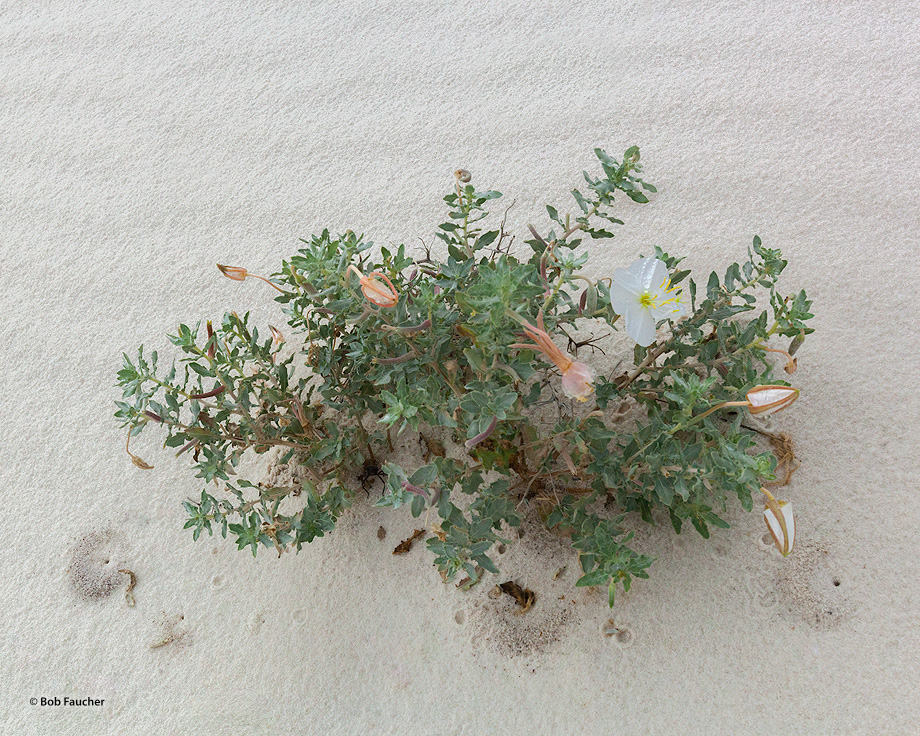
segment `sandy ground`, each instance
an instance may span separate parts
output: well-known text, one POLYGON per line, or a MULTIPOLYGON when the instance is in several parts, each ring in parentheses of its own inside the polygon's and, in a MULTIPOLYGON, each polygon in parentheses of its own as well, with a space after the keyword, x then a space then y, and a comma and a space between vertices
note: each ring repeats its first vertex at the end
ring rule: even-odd
POLYGON ((918 255, 920 12, 911 2, 543 3, 89 3, 5 1, 0 7, 0 355, 0 473, 4 502, 0 650, 0 731, 5 734, 915 734, 920 726, 918 603, 918 255), (213 269, 217 260, 269 273, 305 236, 324 228, 363 231, 380 244, 431 239, 455 167, 517 201, 508 222, 518 232, 550 202, 563 203, 599 144, 615 153, 639 143, 649 178, 661 191, 650 206, 623 206, 626 224, 616 239, 596 246, 598 276, 661 244, 703 272, 739 259, 754 232, 789 256, 786 289, 806 287, 815 301, 817 331, 800 355, 801 401, 776 422, 797 441, 803 465, 785 494, 798 508, 799 548, 786 562, 762 544, 762 518, 737 511, 712 541, 647 530, 642 550, 658 557, 652 578, 622 598, 612 614, 621 636, 601 634, 610 614, 601 595, 574 589, 574 561, 558 540, 532 530, 500 558, 503 569, 541 595, 535 610, 521 618, 481 587, 465 594, 442 584, 424 548, 396 558, 390 549, 414 527, 412 519, 357 505, 334 534, 297 555, 248 557, 221 540, 192 543, 179 502, 199 490, 196 480, 150 437, 136 448, 157 468, 145 473, 130 465, 112 415, 119 353, 140 343, 170 353, 164 335, 179 323, 250 308, 261 321, 277 314, 263 285, 229 283, 213 269), (105 699, 100 707, 32 707, 30 697, 105 699), (136 572, 135 608, 126 606, 119 565, 136 572))

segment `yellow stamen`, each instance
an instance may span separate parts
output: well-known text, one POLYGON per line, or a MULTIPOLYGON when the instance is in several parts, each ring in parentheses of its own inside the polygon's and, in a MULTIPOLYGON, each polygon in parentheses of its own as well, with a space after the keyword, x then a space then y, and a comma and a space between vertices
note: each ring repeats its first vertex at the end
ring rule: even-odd
MULTIPOLYGON (((658 289, 660 293, 656 294, 645 292, 639 296, 639 301, 641 306, 646 309, 659 309, 664 306, 670 304, 679 305, 680 291, 679 287, 674 287, 670 286, 670 281, 667 277, 658 289), (661 299, 661 293, 671 295, 666 299, 661 299)), ((674 312, 680 311, 675 308, 674 312)))
POLYGON ((670 286, 670 279, 666 278, 662 284, 661 289, 667 293, 678 292, 679 294, 679 287, 675 286, 670 286))

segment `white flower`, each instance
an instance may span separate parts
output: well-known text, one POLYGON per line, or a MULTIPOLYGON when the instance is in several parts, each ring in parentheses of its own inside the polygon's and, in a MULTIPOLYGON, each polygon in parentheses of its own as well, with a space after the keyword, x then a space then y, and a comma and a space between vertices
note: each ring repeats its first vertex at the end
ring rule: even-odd
POLYGON ((683 308, 679 301, 680 290, 670 285, 667 268, 664 262, 656 258, 641 258, 626 269, 620 268, 614 272, 610 291, 612 307, 616 313, 624 317, 626 330, 630 337, 643 347, 647 347, 654 341, 657 321, 664 319, 674 319, 683 313, 683 308))

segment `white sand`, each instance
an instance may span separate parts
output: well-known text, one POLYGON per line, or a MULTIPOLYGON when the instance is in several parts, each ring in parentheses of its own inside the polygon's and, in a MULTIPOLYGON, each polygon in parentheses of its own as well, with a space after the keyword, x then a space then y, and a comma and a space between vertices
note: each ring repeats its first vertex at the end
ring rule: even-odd
POLYGON ((2 734, 913 734, 920 728, 918 585, 918 195, 920 191, 920 12, 914 2, 742 3, 501 3, 464 11, 462 3, 91 3, 7 1, 0 6, 0 296, 2 367, 0 466, 4 502, 0 714, 2 734), (741 258, 754 232, 789 256, 786 289, 806 287, 815 301, 817 331, 800 354, 801 401, 776 424, 795 436, 804 464, 785 493, 798 509, 799 549, 786 562, 760 544, 762 518, 735 510, 732 528, 709 541, 662 530, 643 536, 643 550, 658 557, 651 581, 638 583, 612 613, 632 638, 620 644, 600 633, 610 615, 601 596, 572 588, 575 564, 555 539, 530 535, 500 558, 504 571, 541 595, 532 613, 513 618, 480 589, 464 594, 442 585, 424 548, 397 558, 389 550, 415 526, 409 517, 357 506, 331 535, 297 556, 251 558, 219 540, 192 543, 180 505, 199 485, 151 436, 136 447, 157 468, 145 473, 131 466, 111 414, 120 352, 142 343, 170 353, 164 335, 179 323, 251 307, 262 322, 276 313, 264 284, 227 282, 213 268, 217 260, 269 273, 302 237, 325 227, 363 231, 379 244, 430 239, 456 166, 517 202, 508 221, 517 231, 542 217, 542 202, 564 203, 599 144, 616 153, 637 142, 659 195, 648 207, 623 206, 627 226, 597 254, 600 275, 660 243, 703 272, 741 258), (126 607, 122 589, 93 601, 79 596, 67 571, 75 554, 78 569, 106 591, 102 558, 137 572, 136 608, 126 607), (102 707, 30 707, 29 697, 104 697, 102 707), (557 558, 570 564, 558 582, 550 580, 557 558))

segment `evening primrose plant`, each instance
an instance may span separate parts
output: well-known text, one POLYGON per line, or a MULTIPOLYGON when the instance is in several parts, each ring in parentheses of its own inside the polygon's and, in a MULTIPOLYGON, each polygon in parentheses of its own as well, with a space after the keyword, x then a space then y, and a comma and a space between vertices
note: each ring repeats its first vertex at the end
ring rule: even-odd
POLYGON ((783 295, 776 284, 787 262, 755 236, 744 260, 698 284, 679 258, 658 248, 598 279, 585 274, 590 240, 613 238, 615 196, 645 204, 656 188, 642 179, 637 147, 618 160, 596 149, 601 171, 576 190, 571 213, 547 205, 548 223, 527 227, 528 254, 520 256, 503 224, 487 226, 500 192, 473 187, 469 173, 459 169, 447 197, 448 218, 436 230, 442 246, 410 254, 406 247, 380 248, 352 232, 315 234, 269 278, 237 266, 217 266, 231 280, 259 279, 271 286, 286 327, 258 330, 246 312, 178 328, 169 338, 180 354, 164 369, 155 350, 124 355, 116 416, 128 432, 126 449, 138 468, 152 467, 131 451, 131 440, 154 424, 165 433, 165 445, 188 457, 204 490, 183 504, 194 539, 216 530, 253 554, 265 547, 282 554, 325 535, 376 475, 385 481, 376 505, 424 517, 428 548, 446 581, 461 573, 467 586, 498 570, 491 551, 529 512, 570 538, 583 573, 576 586, 607 585, 611 606, 616 591, 647 575, 653 559, 632 546, 629 516, 651 523, 667 518, 679 534, 687 522, 703 537, 729 524, 723 518, 731 498, 749 510, 765 496, 764 520, 782 555, 794 546, 792 507, 764 487, 774 481, 777 459, 759 440, 780 438, 762 419, 793 404, 800 392, 787 383, 812 316, 806 293, 783 295), (296 469, 289 485, 275 486, 242 477, 243 459, 274 450, 277 463, 296 469), (604 355, 604 339, 622 329, 635 345, 628 356, 604 355), (423 448, 416 462, 397 462, 396 444, 423 448))

